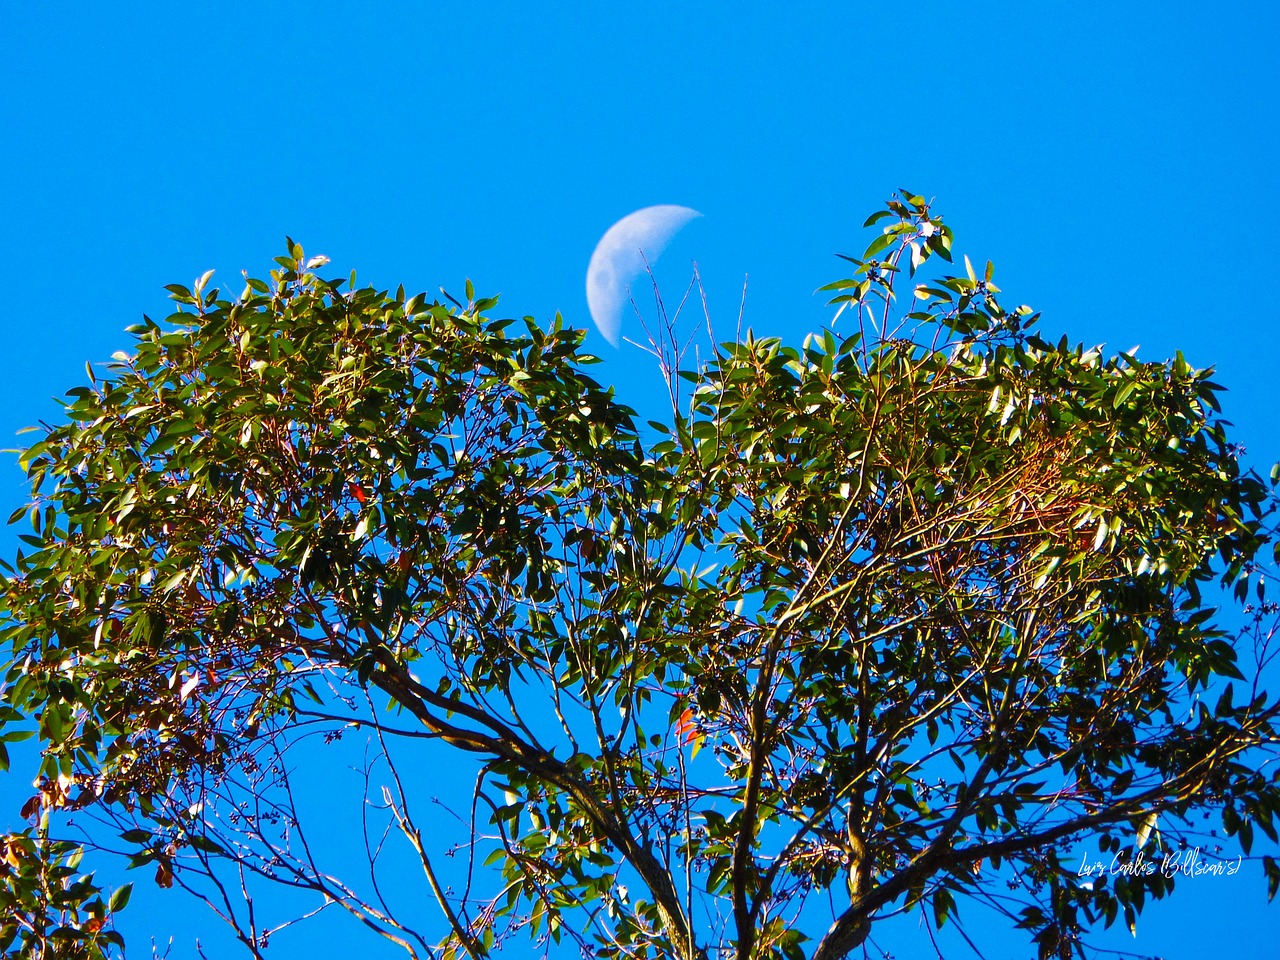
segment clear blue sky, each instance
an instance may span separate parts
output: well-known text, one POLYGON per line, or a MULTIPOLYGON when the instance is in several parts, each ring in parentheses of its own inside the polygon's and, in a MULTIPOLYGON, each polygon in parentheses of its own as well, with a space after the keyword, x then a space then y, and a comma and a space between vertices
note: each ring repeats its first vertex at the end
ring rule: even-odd
MULTIPOLYGON (((367 14, 345 3, 3 4, 0 9, 0 323, 8 343, 0 386, 0 438, 57 411, 50 399, 83 378, 83 364, 129 346, 123 327, 168 312, 161 287, 217 268, 220 279, 265 272, 287 234, 376 284, 459 291, 469 276, 481 294, 502 293, 501 311, 587 324, 583 274, 596 239, 620 216, 651 203, 685 203, 703 213, 663 258, 662 275, 678 286, 696 257, 722 334, 733 329, 743 275, 750 274, 745 323, 796 342, 831 316, 815 288, 841 274, 833 253, 861 250, 860 222, 898 186, 935 197, 965 253, 994 263, 1007 300, 1044 310, 1043 331, 1162 358, 1179 349, 1230 387, 1226 409, 1259 468, 1280 459, 1274 383, 1280 354, 1274 209, 1280 178, 1280 10, 1273 2, 796 4, 383 3, 367 14)), ((1187 880, 1174 905, 1156 904, 1118 948, 1169 955, 1257 955, 1280 914, 1266 911, 1260 867, 1232 879, 1187 880)), ((608 361, 595 371, 634 406, 659 411, 658 375, 633 347, 615 351, 594 332, 591 343, 608 361)), ((130 910, 133 934, 171 914, 174 897, 142 896, 130 910)), ((17 470, 0 471, 0 502, 17 506, 23 494, 17 470)), ((1021 939, 1005 940, 988 957, 1024 956, 1021 939)), ((901 956, 911 952, 884 935, 880 944, 901 956)))

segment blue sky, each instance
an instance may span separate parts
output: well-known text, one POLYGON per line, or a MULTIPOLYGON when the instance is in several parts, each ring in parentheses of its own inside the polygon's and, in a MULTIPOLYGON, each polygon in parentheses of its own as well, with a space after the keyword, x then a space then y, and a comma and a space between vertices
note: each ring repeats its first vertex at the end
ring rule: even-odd
MULTIPOLYGON (((933 197, 974 262, 992 259, 1006 300, 1044 310, 1043 332, 1162 358, 1180 348, 1196 366, 1217 365, 1229 415, 1260 469, 1280 458, 1274 387, 1280 350, 1273 237, 1280 148, 1280 14, 1273 2, 1189 3, 644 4, 382 3, 373 14, 318 0, 307 3, 0 6, 0 325, 8 340, 0 392, 0 438, 57 412, 50 398, 82 380, 84 363, 129 346, 122 329, 144 313, 167 314, 163 283, 186 282, 213 267, 223 281, 267 271, 286 234, 375 284, 460 292, 468 276, 482 295, 502 293, 501 312, 589 324, 582 280, 594 243, 612 222, 643 205, 676 202, 702 211, 664 256, 658 276, 674 291, 697 259, 720 333, 735 326, 744 275, 749 275, 744 324, 796 342, 831 318, 815 288, 841 275, 834 253, 862 250, 861 220, 899 186, 933 197)), ((1267 910, 1259 868, 1232 879, 1189 880, 1173 905, 1156 904, 1121 950, 1255 954, 1277 914, 1267 910)), ((593 331, 590 343, 607 361, 595 373, 643 412, 661 413, 658 372, 634 347, 616 351, 593 331)), ((172 905, 148 895, 128 911, 140 928, 172 905)), ((23 496, 17 469, 1 469, 0 494, 15 507, 23 496)))

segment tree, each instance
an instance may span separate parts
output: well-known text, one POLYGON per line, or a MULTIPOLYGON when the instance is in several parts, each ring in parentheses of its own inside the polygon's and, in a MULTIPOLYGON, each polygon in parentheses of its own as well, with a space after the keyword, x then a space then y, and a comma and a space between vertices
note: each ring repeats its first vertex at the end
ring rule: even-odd
MULTIPOLYGON (((134 328, 135 350, 69 392, 65 416, 21 455, 33 499, 10 518, 33 526, 3 582, 6 740, 37 728, 42 756, 30 827, 7 838, 5 948, 11 956, 109 956, 121 947, 102 897, 57 829, 70 812, 114 826, 133 863, 208 900, 257 957, 274 927, 239 900, 255 884, 278 883, 340 907, 414 956, 483 957, 507 938, 570 941, 600 957, 846 958, 881 917, 919 905, 941 927, 963 898, 988 902, 1030 932, 1042 958, 1085 954, 1082 934, 1174 891, 1177 876, 1142 866, 1197 840, 1209 814, 1248 852, 1256 829, 1274 841, 1280 788, 1258 761, 1274 755, 1278 702, 1258 688, 1272 616, 1258 569, 1274 499, 1229 444, 1209 372, 1041 340, 1029 308, 1002 309, 991 271, 934 276, 939 260, 951 261, 952 231, 922 198, 904 192, 867 221, 882 230, 834 291, 838 327, 794 346, 752 337, 720 345, 701 370, 681 373, 671 325, 654 342, 673 395, 673 424, 641 433, 632 412, 584 373, 581 331, 488 318, 494 299, 434 302, 323 279, 297 245, 233 301, 201 281, 169 288, 180 312, 134 328), (383 846, 341 880, 315 861, 287 756, 323 764, 323 747, 354 728, 372 745, 365 774, 371 837, 398 830, 439 908, 437 928, 410 925, 378 884, 383 846), (465 871, 444 872, 422 821, 422 794, 403 757, 427 740, 431 750, 475 757, 471 810, 462 812, 465 871), (1203 591, 1218 581, 1262 603, 1239 638, 1217 627, 1203 591), (1069 852, 1087 841, 1131 870, 1084 879, 1069 852)), ((1264 858, 1272 895, 1280 873, 1264 858)))

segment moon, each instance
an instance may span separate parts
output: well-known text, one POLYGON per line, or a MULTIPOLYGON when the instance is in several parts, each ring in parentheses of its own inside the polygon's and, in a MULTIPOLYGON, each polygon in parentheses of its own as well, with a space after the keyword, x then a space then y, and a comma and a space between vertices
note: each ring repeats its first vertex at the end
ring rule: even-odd
POLYGON ((644 270, 646 259, 652 266, 676 233, 692 220, 703 215, 686 206, 665 204, 643 208, 624 217, 607 230, 595 248, 590 260, 586 276, 586 292, 590 314, 600 333, 616 348, 620 342, 622 310, 629 297, 631 283, 644 270))

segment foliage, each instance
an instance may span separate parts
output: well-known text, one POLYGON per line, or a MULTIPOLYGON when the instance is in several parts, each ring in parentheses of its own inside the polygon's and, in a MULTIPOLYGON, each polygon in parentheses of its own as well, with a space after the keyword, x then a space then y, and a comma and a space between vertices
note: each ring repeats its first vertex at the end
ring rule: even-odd
MULTIPOLYGON (((210 901, 255 956, 273 932, 217 880, 229 870, 325 897, 413 955, 483 956, 507 938, 571 940, 603 957, 841 958, 863 944, 874 921, 919 904, 940 927, 965 896, 992 904, 1032 933, 1042 958, 1084 952, 1081 934, 1173 891, 1176 879, 1159 870, 1083 880, 1067 855, 1082 840, 1134 862, 1198 842, 1198 819, 1213 811, 1248 852, 1255 828, 1274 840, 1280 788, 1256 763, 1274 741, 1277 703, 1258 687, 1272 605, 1254 619, 1257 661, 1244 673, 1241 644, 1218 628, 1201 592, 1219 579, 1266 602, 1256 561, 1267 535, 1268 491, 1228 442, 1209 372, 1041 340, 1029 308, 1002 309, 991 269, 923 278, 951 254, 952 232, 921 198, 904 192, 867 223, 883 230, 834 291, 838 325, 796 347, 753 337, 721 345, 700 371, 666 373, 694 393, 652 443, 610 393, 584 374, 581 331, 488 318, 495 301, 433 302, 322 279, 297 245, 233 301, 206 286, 170 287, 179 313, 135 328, 136 350, 68 394, 66 415, 21 456, 34 499, 12 517, 33 527, 3 583, 6 730, 36 724, 43 753, 31 845, 55 866, 68 850, 49 838, 49 821, 75 809, 117 826, 135 864, 210 901), (440 933, 416 928, 377 886, 382 845, 371 844, 367 866, 338 880, 310 854, 288 756, 324 761, 302 741, 355 729, 367 731, 374 758, 363 768, 370 808, 403 837, 440 909, 440 933), (477 758, 466 859, 496 864, 495 877, 453 882, 441 872, 404 757, 422 741, 477 758)), ((54 912, 94 888, 6 881, 54 912)), ((24 945, 13 956, 63 955, 24 945)))
POLYGON ((80 875, 77 868, 84 850, 69 842, 48 839, 46 823, 39 832, 29 829, 0 837, 0 917, 4 918, 0 931, 0 948, 6 956, 56 957, 71 960, 102 960, 124 945, 119 933, 107 927, 110 916, 127 905, 132 885, 121 886, 105 902, 92 875, 80 875))

